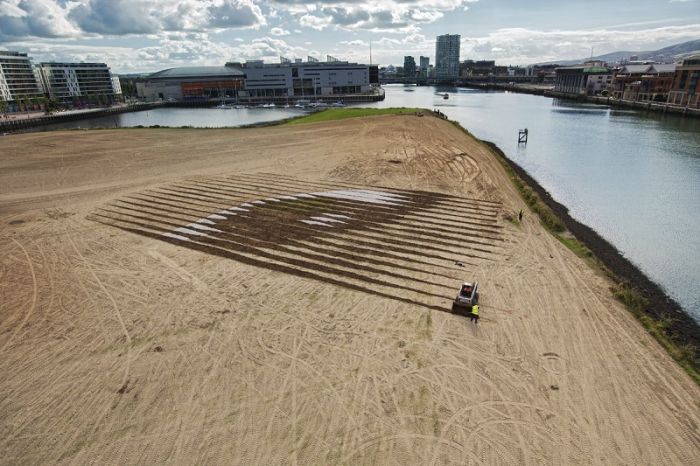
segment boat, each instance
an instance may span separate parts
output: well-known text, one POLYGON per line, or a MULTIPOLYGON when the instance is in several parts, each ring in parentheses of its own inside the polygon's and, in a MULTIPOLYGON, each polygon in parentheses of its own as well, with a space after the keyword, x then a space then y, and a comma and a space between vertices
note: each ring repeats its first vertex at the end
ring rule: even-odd
POLYGON ((273 103, 269 103, 267 104, 263 104, 262 108, 274 108, 277 106, 273 103))
POLYGON ((338 101, 331 104, 332 107, 344 107, 346 106, 343 102, 339 101, 338 101))
POLYGON ((449 99, 449 95, 450 94, 446 93, 444 94, 443 95, 443 99, 445 100, 449 99))
POLYGON ((235 108, 231 106, 223 103, 222 103, 213 108, 218 109, 232 109, 235 108))
POLYGON ((314 108, 326 108, 330 105, 324 102, 314 102, 309 104, 309 107, 314 108))
POLYGON ((295 107, 300 108, 304 108, 310 105, 311 104, 310 100, 302 99, 300 99, 296 101, 295 107))

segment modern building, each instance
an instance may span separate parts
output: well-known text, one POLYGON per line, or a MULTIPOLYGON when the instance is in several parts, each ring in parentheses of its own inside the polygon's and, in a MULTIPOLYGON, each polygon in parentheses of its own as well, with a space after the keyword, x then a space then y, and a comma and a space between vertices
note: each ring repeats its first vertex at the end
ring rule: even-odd
POLYGON ((670 90, 667 102, 672 104, 697 108, 700 108, 700 54, 684 59, 681 65, 676 67, 673 83, 670 90))
POLYGON ((24 53, 9 51, 0 51, 0 98, 7 102, 18 102, 22 100, 43 97, 43 93, 37 82, 30 58, 24 53))
POLYGON ((217 98, 263 99, 268 98, 309 98, 327 96, 369 93, 373 85, 379 82, 378 67, 340 61, 308 62, 286 60, 281 63, 267 64, 259 60, 242 63, 231 62, 222 67, 200 67, 174 68, 158 72, 149 76, 142 82, 137 83, 138 97, 149 99, 202 100, 217 98))
POLYGON ((428 68, 430 68, 430 57, 425 57, 421 56, 419 60, 420 60, 420 67, 418 71, 419 76, 424 79, 428 77, 428 68))
POLYGON ((583 64, 574 66, 560 67, 556 69, 555 91, 573 95, 596 95, 607 89, 612 81, 613 75, 612 71, 600 62, 588 62, 583 64))
POLYGON ((293 63, 266 64, 261 61, 249 61, 245 63, 227 63, 227 65, 241 69, 245 75, 245 91, 241 96, 253 98, 274 96, 289 97, 302 97, 306 98, 339 95, 360 94, 370 92, 372 85, 378 84, 378 67, 376 66, 345 62, 328 57, 335 61, 317 62, 304 62, 300 60, 293 63))
POLYGON ((479 77, 492 76, 496 73, 494 71, 496 67, 494 60, 481 60, 477 61, 471 60, 465 60, 460 65, 460 77, 479 77))
POLYGON ((459 61, 461 36, 447 34, 436 37, 436 78, 439 80, 454 80, 458 78, 460 65, 459 61))
POLYGON ((45 92, 52 98, 65 102, 80 100, 99 99, 109 102, 116 101, 121 91, 115 93, 114 81, 109 68, 105 63, 60 63, 51 62, 47 63, 41 63, 38 67, 45 92))
POLYGON ((411 56, 404 56, 404 77, 408 80, 412 80, 416 78, 416 66, 415 59, 411 56))
POLYGON ((609 87, 609 91, 612 96, 618 99, 637 101, 647 101, 666 102, 674 80, 676 64, 651 64, 629 64, 621 67, 615 75, 609 87))
POLYGON ((149 75, 142 81, 136 83, 138 97, 153 100, 161 99, 183 101, 200 100, 213 98, 236 97, 239 92, 244 89, 244 73, 239 69, 226 66, 200 66, 196 67, 183 67, 166 69, 149 75))

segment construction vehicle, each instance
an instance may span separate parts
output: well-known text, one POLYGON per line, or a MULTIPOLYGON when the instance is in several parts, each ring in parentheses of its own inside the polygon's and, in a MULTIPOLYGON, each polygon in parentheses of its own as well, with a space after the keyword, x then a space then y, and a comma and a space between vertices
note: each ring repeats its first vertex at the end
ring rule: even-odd
POLYGON ((464 282, 461 286, 455 299, 452 306, 452 312, 463 311, 471 312, 472 305, 478 304, 479 295, 478 288, 478 282, 471 283, 469 282, 464 282))

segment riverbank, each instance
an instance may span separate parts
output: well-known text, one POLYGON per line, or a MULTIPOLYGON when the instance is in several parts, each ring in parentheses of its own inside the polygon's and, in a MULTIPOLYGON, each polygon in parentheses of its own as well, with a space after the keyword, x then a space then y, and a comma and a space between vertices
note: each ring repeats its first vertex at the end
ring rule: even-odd
POLYGON ((246 129, 134 129, 21 134, 4 139, 0 189, 0 294, 0 372, 13 375, 0 380, 0 409, 8 426, 0 437, 0 449, 9 463, 216 463, 221 457, 245 464, 308 463, 318 464, 383 463, 401 458, 417 463, 588 464, 592 461, 643 464, 689 464, 700 454, 697 430, 700 390, 609 291, 610 279, 592 270, 528 213, 520 223, 513 217, 527 206, 490 148, 428 112, 246 129), (449 309, 462 280, 480 281, 481 318, 478 326, 449 309))
POLYGON ((580 102, 592 103, 617 108, 628 108, 660 113, 666 113, 692 117, 700 117, 700 108, 682 107, 661 102, 647 102, 631 101, 600 96, 572 96, 571 94, 559 92, 541 86, 537 86, 518 84, 498 84, 494 83, 484 84, 477 84, 473 83, 462 86, 467 88, 487 90, 497 90, 536 95, 580 102))
MULTIPOLYGON (((0 119, 0 133, 12 133, 69 122, 95 119, 119 114, 143 111, 159 108, 213 108, 223 103, 230 105, 242 105, 253 107, 265 104, 273 104, 281 108, 293 106, 300 98, 278 97, 248 97, 244 99, 227 99, 223 101, 219 99, 210 99, 206 101, 172 102, 161 101, 157 102, 144 102, 136 104, 121 105, 105 108, 99 108, 81 111, 73 111, 57 112, 50 115, 36 113, 32 115, 19 114, 15 117, 0 119)), ((313 97, 313 101, 329 105, 339 102, 346 104, 353 104, 377 102, 384 100, 385 96, 383 89, 379 88, 376 93, 366 94, 354 94, 313 97)))
MULTIPOLYGON (((678 303, 667 295, 665 291, 625 257, 612 245, 594 230, 571 217, 567 207, 554 200, 549 193, 520 166, 508 158, 499 147, 488 141, 482 141, 490 147, 526 186, 522 193, 527 196, 527 189, 534 191, 562 224, 564 228, 583 244, 584 250, 576 244, 568 244, 573 251, 593 259, 593 265, 600 268, 617 283, 611 290, 670 353, 688 372, 700 384, 700 325, 686 313, 678 303)), ((564 232, 554 220, 547 227, 557 236, 564 232)), ((540 216, 545 226, 549 220, 545 212, 540 216)), ((566 238, 562 238, 566 245, 566 238)))

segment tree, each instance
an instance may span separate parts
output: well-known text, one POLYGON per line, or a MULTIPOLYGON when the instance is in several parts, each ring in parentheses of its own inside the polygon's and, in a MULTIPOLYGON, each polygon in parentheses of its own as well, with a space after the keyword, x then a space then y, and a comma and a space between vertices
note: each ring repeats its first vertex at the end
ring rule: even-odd
POLYGON ((1 112, 4 117, 7 117, 7 113, 6 112, 8 105, 8 103, 7 103, 2 95, 0 95, 0 114, 1 112))

